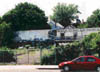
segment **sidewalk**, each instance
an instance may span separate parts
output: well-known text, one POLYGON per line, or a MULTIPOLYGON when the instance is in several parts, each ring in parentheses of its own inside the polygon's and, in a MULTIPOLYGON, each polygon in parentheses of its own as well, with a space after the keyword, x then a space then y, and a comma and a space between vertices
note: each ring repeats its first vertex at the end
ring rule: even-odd
POLYGON ((57 70, 58 66, 54 65, 0 65, 0 72, 61 72, 58 68, 57 70))
POLYGON ((1 65, 0 67, 0 71, 1 70, 14 69, 34 69, 32 70, 37 69, 58 69, 58 66, 56 65, 1 65))
POLYGON ((37 65, 33 66, 34 68, 39 69, 58 69, 58 65, 37 65))

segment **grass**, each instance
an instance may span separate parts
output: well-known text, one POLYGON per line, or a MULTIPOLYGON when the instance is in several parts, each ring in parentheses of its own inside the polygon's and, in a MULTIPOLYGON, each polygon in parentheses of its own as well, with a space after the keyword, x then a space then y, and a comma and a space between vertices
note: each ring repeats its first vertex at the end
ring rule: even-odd
POLYGON ((43 56, 46 55, 54 53, 53 52, 53 50, 45 49, 42 50, 42 54, 43 56))
POLYGON ((26 56, 26 55, 29 56, 27 55, 31 56, 35 56, 34 55, 36 51, 37 50, 31 49, 32 50, 23 49, 19 49, 21 50, 16 50, 17 52, 15 53, 19 56, 16 57, 21 58, 22 58, 26 56))

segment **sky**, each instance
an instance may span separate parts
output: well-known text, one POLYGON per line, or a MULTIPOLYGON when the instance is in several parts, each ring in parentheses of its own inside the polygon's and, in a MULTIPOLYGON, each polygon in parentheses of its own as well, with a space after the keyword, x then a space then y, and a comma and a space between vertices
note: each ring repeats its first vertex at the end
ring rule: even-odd
POLYGON ((78 8, 81 13, 79 16, 80 19, 82 19, 86 20, 88 16, 90 16, 94 10, 98 9, 99 7, 100 9, 100 0, 1 0, 0 3, 0 16, 1 16, 5 15, 3 14, 10 10, 14 8, 18 3, 24 2, 28 2, 36 5, 41 9, 44 11, 45 11, 46 16, 49 16, 53 14, 53 8, 59 3, 73 4, 78 5, 78 8))

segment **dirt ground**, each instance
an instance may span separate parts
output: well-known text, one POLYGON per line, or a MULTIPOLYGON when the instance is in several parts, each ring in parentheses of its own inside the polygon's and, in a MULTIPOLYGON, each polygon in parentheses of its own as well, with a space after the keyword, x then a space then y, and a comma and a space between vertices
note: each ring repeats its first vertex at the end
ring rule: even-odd
POLYGON ((17 64, 21 65, 26 64, 30 64, 31 65, 36 64, 34 65, 39 64, 40 64, 40 52, 39 51, 35 51, 35 53, 32 53, 32 52, 20 55, 17 56, 17 64))

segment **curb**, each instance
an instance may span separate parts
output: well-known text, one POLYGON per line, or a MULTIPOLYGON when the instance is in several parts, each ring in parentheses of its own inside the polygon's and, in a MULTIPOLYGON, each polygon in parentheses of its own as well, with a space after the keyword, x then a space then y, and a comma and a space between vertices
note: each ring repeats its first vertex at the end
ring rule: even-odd
POLYGON ((38 66, 34 66, 34 68, 39 69, 51 69, 49 70, 54 69, 59 69, 57 65, 40 65, 38 66))

